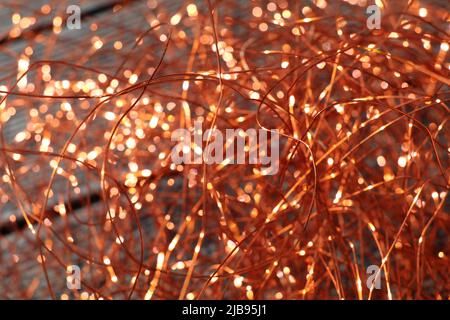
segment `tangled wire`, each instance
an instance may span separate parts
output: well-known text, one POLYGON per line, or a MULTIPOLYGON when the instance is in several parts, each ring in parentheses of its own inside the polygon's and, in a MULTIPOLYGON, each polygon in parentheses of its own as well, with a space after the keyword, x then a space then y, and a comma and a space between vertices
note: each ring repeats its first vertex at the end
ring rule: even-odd
POLYGON ((366 9, 372 1, 291 0, 215 1, 152 0, 115 2, 81 1, 81 29, 67 29, 67 3, 61 1, 0 4, 11 23, 0 31, 0 140, 0 298, 121 299, 449 299, 448 258, 449 205, 446 201, 449 182, 449 62, 448 3, 444 1, 375 1, 381 11, 381 28, 368 29, 366 9), (179 128, 193 130, 195 120, 203 120, 203 128, 279 130, 280 144, 277 175, 264 175, 259 164, 176 164, 171 160, 172 133, 179 128), (67 287, 79 267, 80 289, 67 287))

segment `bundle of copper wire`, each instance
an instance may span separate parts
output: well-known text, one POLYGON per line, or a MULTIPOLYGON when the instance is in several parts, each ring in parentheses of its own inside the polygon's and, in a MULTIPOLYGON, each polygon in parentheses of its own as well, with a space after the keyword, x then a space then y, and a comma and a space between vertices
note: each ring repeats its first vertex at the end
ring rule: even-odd
POLYGON ((382 14, 380 29, 367 28, 369 0, 174 1, 81 1, 81 30, 66 27, 68 2, 56 1, 1 3, 1 16, 11 22, 1 28, 0 217, 0 298, 121 299, 449 299, 448 259, 449 209, 447 199, 449 156, 448 104, 449 98, 449 13, 447 1, 375 1, 382 14), (279 130, 280 134, 279 172, 274 175, 263 175, 258 164, 174 164, 170 156, 174 143, 170 135, 178 128, 192 129, 196 120, 203 121, 203 128, 279 130), (68 271, 75 266, 80 267, 80 289, 68 289, 68 271), (369 265, 377 267, 380 283, 370 285, 369 265))

